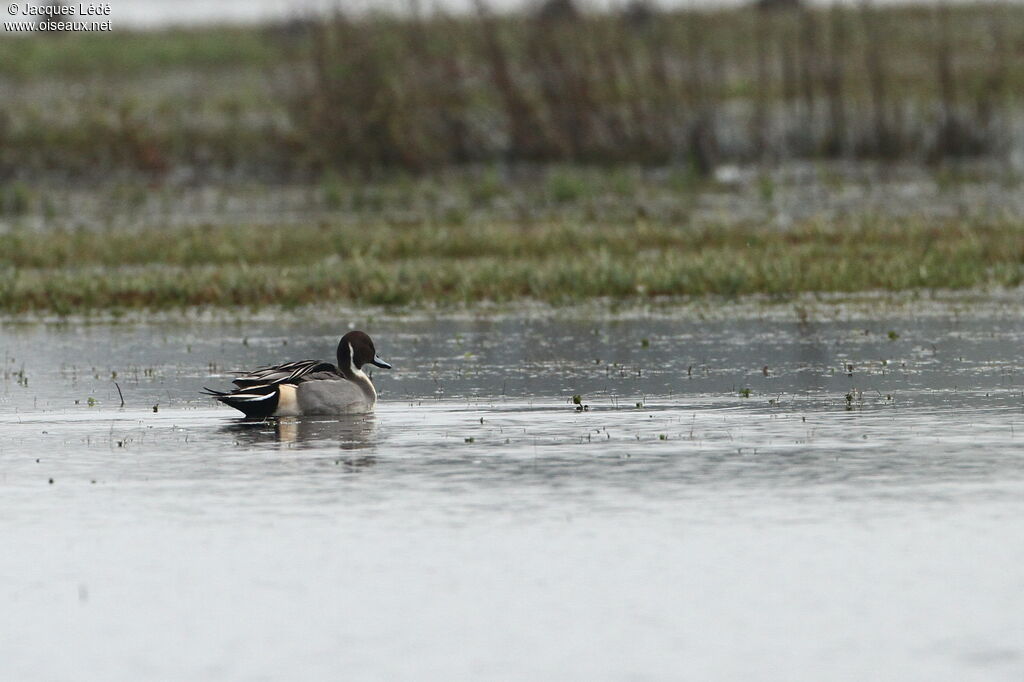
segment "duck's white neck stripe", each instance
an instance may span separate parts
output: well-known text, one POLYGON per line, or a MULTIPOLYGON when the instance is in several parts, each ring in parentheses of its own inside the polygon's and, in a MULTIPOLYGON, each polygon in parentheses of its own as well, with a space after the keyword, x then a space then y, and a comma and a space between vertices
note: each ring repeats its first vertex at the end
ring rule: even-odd
POLYGON ((348 343, 349 354, 350 360, 350 366, 349 368, 352 374, 355 376, 363 378, 367 378, 366 374, 359 368, 356 367, 354 361, 354 351, 351 343, 348 343))
POLYGON ((355 383, 359 384, 362 390, 371 404, 375 403, 377 395, 374 387, 368 376, 360 369, 355 366, 354 359, 354 351, 350 342, 348 345, 350 360, 350 371, 352 375, 352 379, 355 383))

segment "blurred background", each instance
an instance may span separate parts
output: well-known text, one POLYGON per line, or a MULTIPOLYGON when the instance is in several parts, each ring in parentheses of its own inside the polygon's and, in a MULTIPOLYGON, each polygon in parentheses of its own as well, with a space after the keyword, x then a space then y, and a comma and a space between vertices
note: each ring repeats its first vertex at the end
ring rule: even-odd
MULTIPOLYGON (((579 273, 554 271, 544 282, 514 281, 512 297, 771 292, 874 288, 955 287, 1018 283, 1022 252, 1015 222, 1022 210, 1024 6, 1014 3, 807 3, 796 0, 716 3, 556 0, 298 2, 135 2, 111 3, 112 32, 7 31, 0 39, 0 230, 17 237, 0 257, 0 306, 10 310, 58 307, 47 268, 106 267, 81 278, 114 292, 62 303, 66 308, 240 302, 245 296, 220 280, 200 290, 151 296, 135 269, 130 283, 120 266, 159 265, 169 253, 167 230, 205 228, 204 234, 181 232, 174 266, 252 264, 300 266, 363 255, 367 269, 397 269, 430 255, 459 271, 449 282, 425 282, 434 268, 422 261, 402 289, 362 296, 343 277, 282 288, 265 282, 251 302, 305 302, 317 295, 374 302, 408 302, 418 297, 473 301, 502 295, 473 284, 471 257, 523 255, 523 229, 571 231, 548 244, 635 259, 626 269, 611 261, 601 280, 579 288, 579 273), (909 222, 924 230, 971 227, 970 248, 1002 240, 955 276, 903 271, 900 263, 841 281, 747 272, 709 279, 707 272, 655 283, 633 273, 647 255, 657 263, 677 248, 709 249, 709 230, 746 230, 740 242, 768 229, 787 229, 822 248, 839 232, 871 226, 878 240, 909 222), (254 253, 241 247, 262 225, 264 238, 288 242, 277 230, 306 230, 299 243, 325 234, 321 249, 254 253), (360 249, 356 241, 370 228, 431 232, 404 251, 360 249), (93 260, 73 256, 98 229, 110 245, 127 231, 150 230, 148 252, 131 240, 93 260), (648 243, 625 248, 604 231, 639 227, 661 232, 648 243), (439 245, 478 229, 496 230, 492 240, 454 252, 439 245), (57 248, 51 235, 86 232, 57 248)), ((526 253, 523 272, 542 255, 526 253)))

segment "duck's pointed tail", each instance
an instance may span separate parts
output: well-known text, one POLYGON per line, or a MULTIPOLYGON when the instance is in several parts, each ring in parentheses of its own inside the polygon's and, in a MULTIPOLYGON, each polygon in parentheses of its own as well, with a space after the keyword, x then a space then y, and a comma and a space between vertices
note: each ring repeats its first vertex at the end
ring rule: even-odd
POLYGON ((262 385, 260 386, 251 386, 231 392, 218 391, 204 387, 201 393, 210 396, 219 401, 242 412, 246 417, 255 418, 265 418, 273 415, 278 406, 279 394, 278 386, 272 385, 262 385))

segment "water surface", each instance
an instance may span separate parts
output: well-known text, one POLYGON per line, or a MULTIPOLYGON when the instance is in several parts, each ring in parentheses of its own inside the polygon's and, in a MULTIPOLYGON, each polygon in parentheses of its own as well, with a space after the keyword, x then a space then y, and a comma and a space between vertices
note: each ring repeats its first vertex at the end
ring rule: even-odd
POLYGON ((5 322, 0 330, 0 538, 0 599, 8 615, 0 629, 0 673, 7 679, 756 679, 1017 680, 1024 673, 1024 469, 1018 436, 1024 434, 1024 318, 1012 298, 900 307, 731 306, 609 313, 591 309, 475 315, 292 314, 88 323, 5 322), (374 416, 348 419, 311 418, 249 423, 196 394, 201 385, 224 386, 231 370, 290 359, 331 356, 339 334, 352 326, 367 329, 395 370, 373 374, 383 401, 374 416))

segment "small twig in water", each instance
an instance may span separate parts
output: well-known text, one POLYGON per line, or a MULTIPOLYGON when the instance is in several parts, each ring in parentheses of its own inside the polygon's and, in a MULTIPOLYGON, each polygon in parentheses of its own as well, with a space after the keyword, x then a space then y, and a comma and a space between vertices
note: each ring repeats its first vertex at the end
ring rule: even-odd
POLYGON ((120 400, 121 400, 120 407, 124 407, 125 406, 125 402, 123 396, 123 394, 117 382, 114 382, 119 394, 120 400))

